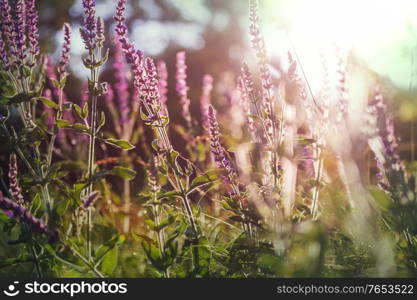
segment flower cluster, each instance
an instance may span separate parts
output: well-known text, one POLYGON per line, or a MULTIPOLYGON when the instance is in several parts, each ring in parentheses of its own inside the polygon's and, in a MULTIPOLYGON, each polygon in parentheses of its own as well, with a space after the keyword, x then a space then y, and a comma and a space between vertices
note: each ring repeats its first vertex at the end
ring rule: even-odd
POLYGON ((80 30, 81 37, 85 45, 85 48, 92 54, 96 46, 97 28, 97 24, 98 20, 95 15, 95 4, 96 6, 95 0, 83 0, 82 2, 84 10, 84 14, 85 16, 83 22, 83 26, 80 30))
POLYGON ((251 23, 250 28, 250 33, 252 36, 251 40, 253 49, 255 50, 258 61, 263 93, 264 102, 263 103, 267 113, 270 117, 272 114, 273 102, 272 81, 270 69, 268 62, 267 54, 266 49, 265 42, 260 30, 259 23, 258 4, 258 0, 250 0, 250 19, 251 23))
POLYGON ((122 125, 127 123, 129 119, 129 84, 125 74, 126 70, 125 71, 125 66, 122 46, 118 39, 115 39, 114 58, 113 66, 115 78, 116 81, 114 85, 114 90, 116 97, 118 101, 118 106, 120 113, 120 120, 119 120, 122 125))
MULTIPOLYGON (((127 28, 125 22, 125 8, 126 0, 119 0, 116 7, 116 13, 114 18, 116 22, 116 32, 126 58, 127 63, 131 66, 131 70, 133 74, 135 88, 139 91, 139 95, 145 104, 153 107, 153 109, 157 111, 156 115, 160 113, 161 105, 159 97, 159 87, 157 70, 153 59, 149 57, 146 57, 142 51, 135 49, 134 45, 129 41, 127 28)), ((150 118, 159 118, 155 115, 151 115, 150 118)))
POLYGON ((17 72, 16 76, 19 80, 26 76, 21 68, 24 66, 31 68, 35 67, 36 58, 40 51, 38 40, 38 15, 36 9, 34 0, 25 1, 21 0, 16 1, 12 10, 8 0, 0 0, 0 15, 1 19, 0 24, 0 59, 4 69, 8 71, 12 70, 17 72))
POLYGON ((382 142, 385 161, 385 166, 395 171, 399 171, 404 170, 404 167, 397 152, 398 144, 394 132, 393 120, 388 114, 386 107, 384 103, 382 94, 380 93, 379 88, 377 88, 374 95, 373 99, 370 101, 369 106, 374 107, 376 111, 376 127, 382 142))
POLYGON ((71 27, 68 23, 64 23, 63 29, 64 33, 64 40, 63 44, 59 63, 57 69, 58 74, 59 78, 60 81, 67 76, 67 67, 69 63, 70 57, 71 37, 71 27))
POLYGON ((167 100, 168 86, 168 74, 166 64, 164 61, 158 61, 157 64, 157 69, 159 85, 159 89, 160 99, 161 103, 166 104, 167 100))
POLYGON ((21 0, 18 0, 14 16, 14 22, 13 41, 16 51, 15 55, 17 56, 18 61, 20 65, 23 65, 27 55, 25 51, 26 37, 25 33, 26 31, 26 8, 25 1, 21 0))
POLYGON ((81 202, 81 207, 83 210, 87 210, 93 206, 96 201, 99 197, 99 192, 97 191, 93 191, 93 192, 84 197, 81 202))
POLYGON ((0 190, 0 209, 6 212, 10 217, 15 218, 19 221, 31 227, 33 231, 39 233, 47 235, 50 243, 54 243, 58 240, 58 235, 57 231, 51 229, 41 220, 35 217, 31 214, 29 210, 18 204, 3 196, 2 192, 0 190))
POLYGON ((207 74, 203 77, 203 83, 202 81, 203 86, 203 90, 200 102, 202 119, 203 123, 203 128, 207 131, 209 126, 208 123, 207 116, 208 108, 211 102, 210 96, 213 88, 213 79, 211 75, 207 74))
POLYGON ((180 102, 182 107, 182 116, 186 121, 189 128, 191 127, 191 116, 189 107, 190 105, 190 100, 188 97, 188 92, 189 88, 186 81, 187 76, 186 73, 187 66, 185 61, 186 57, 184 51, 182 51, 177 53, 176 60, 176 89, 177 93, 180 98, 180 102))
MULTIPOLYGON (((38 30, 38 16, 37 11, 35 5, 35 0, 28 0, 26 5, 27 15, 27 25, 26 23, 27 29, 28 37, 30 48, 30 53, 33 57, 34 56, 38 55, 40 51, 38 40, 39 35, 38 30)), ((33 67, 33 60, 31 63, 33 67)))
POLYGON ((18 170, 16 157, 14 154, 10 156, 9 163, 9 170, 8 175, 9 179, 10 193, 13 199, 18 205, 22 206, 24 205, 24 201, 21 188, 19 184, 18 175, 18 170))
POLYGON ((220 137, 219 126, 216 118, 216 114, 214 109, 212 105, 209 105, 207 113, 207 118, 209 127, 210 141, 210 149, 217 167, 223 169, 227 175, 224 178, 225 183, 230 184, 235 183, 237 174, 230 160, 226 156, 225 151, 222 146, 220 142, 220 137))

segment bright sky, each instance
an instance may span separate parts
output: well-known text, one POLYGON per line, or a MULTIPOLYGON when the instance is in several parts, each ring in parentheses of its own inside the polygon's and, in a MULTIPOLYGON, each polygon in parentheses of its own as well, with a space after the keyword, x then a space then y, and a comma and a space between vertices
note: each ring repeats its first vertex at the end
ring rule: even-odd
POLYGON ((289 28, 289 32, 308 76, 312 78, 320 67, 319 53, 331 50, 335 43, 346 49, 350 49, 372 69, 382 75, 387 76, 397 84, 407 88, 409 83, 411 68, 411 49, 416 45, 417 21, 417 0, 288 0, 261 0, 260 3, 262 20, 267 42, 271 55, 276 54, 280 55, 289 48, 288 39, 280 28, 289 28))

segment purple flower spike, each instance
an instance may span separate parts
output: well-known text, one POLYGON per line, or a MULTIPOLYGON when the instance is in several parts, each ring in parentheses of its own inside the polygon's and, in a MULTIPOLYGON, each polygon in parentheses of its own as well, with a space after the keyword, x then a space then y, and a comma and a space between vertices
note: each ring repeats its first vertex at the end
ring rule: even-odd
POLYGON ((26 2, 26 8, 27 12, 26 17, 27 17, 26 24, 30 49, 30 53, 33 57, 34 56, 38 55, 40 50, 38 40, 39 36, 38 29, 38 15, 36 10, 35 1, 36 0, 30 0, 26 2))
POLYGON ((91 53, 93 52, 96 46, 97 24, 97 19, 95 16, 95 0, 83 0, 82 2, 84 10, 84 14, 85 16, 83 22, 83 26, 80 30, 80 34, 87 50, 91 53))
POLYGON ((190 100, 188 97, 188 93, 189 87, 187 86, 186 79, 187 78, 186 71, 187 67, 185 59, 186 59, 186 55, 184 51, 182 51, 177 53, 176 72, 176 89, 177 93, 180 98, 180 102, 182 107, 182 116, 186 121, 189 128, 191 128, 191 117, 189 108, 190 104, 190 100))
POLYGON ((160 105, 159 94, 159 87, 157 70, 153 59, 149 57, 146 57, 144 66, 145 66, 147 77, 146 83, 147 87, 147 97, 145 98, 149 99, 151 105, 160 105))
POLYGON ((17 204, 22 206, 24 205, 24 201, 21 188, 19 184, 18 175, 18 170, 16 157, 13 153, 10 157, 9 162, 9 170, 8 175, 9 179, 10 193, 13 198, 13 199, 17 204))
POLYGON ((31 214, 29 210, 18 204, 3 196, 2 192, 0 190, 0 207, 9 217, 14 218, 23 223, 31 227, 33 231, 39 233, 47 235, 49 238, 49 242, 52 243, 56 242, 58 238, 58 234, 57 231, 51 229, 41 220, 35 217, 31 214))
POLYGON ((0 61, 3 66, 3 68, 7 71, 9 70, 9 66, 10 64, 4 41, 2 39, 0 35, 0 61))
POLYGON ((81 208, 84 210, 86 210, 92 207, 99 196, 99 192, 97 191, 95 191, 91 193, 83 198, 82 201, 81 208))
POLYGON ((11 9, 8 0, 0 0, 0 9, 1 23, 0 21, 1 27, 1 32, 4 36, 4 42, 9 45, 12 46, 13 38, 13 25, 11 17, 11 9))
POLYGON ((129 40, 127 36, 127 28, 125 24, 125 8, 126 0, 118 0, 116 8, 116 13, 114 18, 116 22, 116 31, 120 44, 121 42, 122 47, 127 63, 131 66, 131 70, 133 74, 135 88, 139 89, 139 90, 143 89, 143 85, 146 81, 146 76, 143 71, 143 65, 144 55, 140 50, 136 50, 133 44, 129 40))
POLYGON ((118 2, 116 8, 116 13, 114 18, 116 22, 116 31, 118 35, 120 38, 125 37, 126 37, 127 33, 127 28, 125 24, 126 19, 125 16, 125 10, 126 0, 118 0, 118 2))
POLYGON ((251 23, 250 28, 250 33, 252 36, 252 48, 255 50, 258 61, 264 100, 263 104, 269 116, 273 115, 272 114, 273 97, 272 88, 272 80, 271 75, 264 38, 261 33, 259 24, 258 1, 256 0, 250 0, 250 19, 251 23))
POLYGON ((114 90, 118 103, 120 114, 120 122, 122 125, 127 123, 129 120, 129 111, 130 113, 129 104, 129 85, 128 81, 126 77, 125 65, 123 55, 123 51, 121 43, 115 38, 115 47, 113 68, 115 72, 115 76, 116 82, 114 85, 114 90))
POLYGON ((210 146, 213 157, 217 167, 222 169, 225 171, 226 175, 224 179, 226 183, 230 184, 234 183, 237 175, 235 170, 231 162, 227 158, 225 154, 224 150, 220 142, 220 137, 219 126, 216 117, 215 111, 213 107, 209 105, 207 114, 207 118, 209 127, 210 141, 210 146))
POLYGON ((257 98, 254 93, 255 93, 254 83, 252 74, 247 64, 243 63, 241 70, 242 76, 242 80, 241 84, 248 98, 251 102, 256 102, 257 98))
POLYGON ((71 28, 69 24, 68 23, 64 23, 63 29, 64 33, 64 40, 60 59, 59 64, 57 70, 59 78, 59 80, 61 80, 65 77, 67 76, 67 67, 69 63, 70 57, 71 37, 71 28))
POLYGON ((164 61, 158 61, 157 64, 157 68, 159 84, 159 89, 160 99, 161 103, 165 104, 167 102, 168 84, 168 74, 166 64, 164 61))
POLYGON ((213 88, 213 79, 211 75, 207 74, 203 77, 203 89, 202 96, 200 102, 200 106, 203 124, 203 128, 208 131, 208 123, 207 116, 208 108, 211 102, 210 96, 213 88))
POLYGON ((26 34, 25 36, 26 28, 26 6, 24 0, 19 0, 16 5, 15 9, 15 13, 13 16, 14 25, 13 30, 13 42, 17 53, 15 53, 18 59, 19 64, 23 64, 25 60, 26 56, 25 50, 26 34))
POLYGON ((98 46, 101 47, 103 47, 105 41, 104 24, 104 20, 100 17, 98 17, 97 20, 97 25, 96 23, 97 31, 97 38, 96 36, 98 46))

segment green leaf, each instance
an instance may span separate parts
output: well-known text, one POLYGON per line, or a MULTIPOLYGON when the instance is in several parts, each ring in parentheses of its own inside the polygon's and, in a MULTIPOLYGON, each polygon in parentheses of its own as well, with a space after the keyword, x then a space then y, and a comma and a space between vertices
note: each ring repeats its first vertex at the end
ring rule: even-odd
POLYGON ((74 124, 66 120, 62 119, 58 119, 56 122, 58 128, 67 128, 75 130, 79 132, 86 133, 90 133, 90 129, 85 125, 84 124, 76 123, 74 124))
POLYGON ((52 100, 48 98, 42 97, 37 97, 32 99, 37 100, 38 100, 42 102, 45 105, 52 108, 57 110, 59 109, 59 105, 52 100))
POLYGON ((56 125, 59 127, 57 128, 67 128, 72 124, 68 121, 63 119, 59 119, 56 121, 56 125))
POLYGON ((84 119, 83 111, 81 107, 77 104, 74 104, 73 106, 78 116, 82 119, 84 119))
POLYGON ((105 117, 105 113, 102 111, 100 115, 100 119, 99 124, 97 128, 97 131, 101 129, 105 124, 106 119, 105 117))
POLYGON ((211 170, 207 172, 194 178, 192 182, 191 183, 188 193, 189 193, 198 188, 214 182, 218 180, 220 173, 221 175, 221 170, 211 170))
POLYGON ((89 113, 89 108, 88 103, 87 101, 84 105, 83 110, 83 115, 85 119, 88 117, 89 113))
POLYGON ((120 140, 112 138, 109 138, 105 140, 106 143, 117 147, 126 150, 130 150, 135 148, 135 146, 134 146, 127 141, 125 140, 120 139, 120 140))
POLYGON ((102 262, 101 264, 101 268, 102 272, 108 275, 112 275, 117 266, 118 262, 118 247, 114 247, 109 251, 107 253, 104 257, 102 262))
POLYGON ((127 180, 133 180, 136 175, 136 171, 132 170, 132 169, 120 166, 115 166, 111 171, 111 173, 120 177, 127 180))

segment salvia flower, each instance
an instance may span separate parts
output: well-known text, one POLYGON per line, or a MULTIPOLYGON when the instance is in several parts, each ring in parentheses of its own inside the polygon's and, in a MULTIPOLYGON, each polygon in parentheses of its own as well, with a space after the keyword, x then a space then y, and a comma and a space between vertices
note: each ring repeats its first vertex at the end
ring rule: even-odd
POLYGON ((49 242, 52 243, 56 242, 58 238, 58 234, 57 231, 51 229, 41 220, 33 216, 29 210, 15 202, 3 196, 2 192, 0 190, 0 209, 4 210, 11 218, 15 218, 19 221, 31 227, 32 231, 43 234, 47 235, 49 238, 49 242))
POLYGON ((61 53, 60 59, 57 70, 59 78, 59 80, 61 80, 65 77, 67 76, 67 67, 69 63, 70 57, 71 37, 71 28, 70 24, 66 23, 65 22, 63 27, 64 35, 64 40, 61 53))
POLYGON ((125 9, 126 1, 128 0, 118 0, 116 8, 116 13, 114 17, 114 19, 116 22, 116 31, 119 37, 126 37, 127 33, 127 28, 125 24, 126 19, 125 17, 125 13, 126 7, 125 9))
POLYGON ((375 105, 377 109, 377 123, 379 134, 381 138, 383 144, 385 155, 386 162, 386 166, 396 171, 404 170, 404 168, 397 152, 398 145, 397 140, 394 133, 394 126, 392 117, 390 117, 388 113, 385 105, 383 101, 383 97, 378 88, 377 87, 374 98, 370 105, 375 105))
POLYGON ((118 39, 115 39, 115 46, 113 58, 114 58, 113 66, 115 78, 114 91, 118 104, 120 115, 120 120, 119 120, 121 124, 126 124, 129 119, 129 85, 128 81, 126 77, 126 73, 122 46, 118 39))
POLYGON ((8 56, 6 49, 5 44, 3 40, 0 35, 0 61, 5 71, 9 70, 9 66, 10 64, 8 56))
POLYGON ((255 93, 254 83, 252 74, 247 64, 243 63, 241 70, 241 80, 242 78, 241 87, 244 89, 245 93, 250 101, 254 103, 257 102, 258 98, 256 94, 255 93))
POLYGON ((103 47, 105 40, 104 23, 104 22, 103 18, 99 17, 97 19, 96 29, 97 27, 97 34, 96 36, 97 44, 99 47, 103 47))
POLYGON ((270 69, 268 62, 267 53, 264 38, 261 33, 259 25, 258 0, 250 0, 250 19, 251 23, 250 28, 250 33, 252 37, 251 41, 252 43, 252 48, 255 50, 258 61, 264 100, 263 106, 264 105, 268 115, 272 116, 272 105, 273 101, 272 88, 272 79, 270 69))
POLYGON ((83 198, 81 202, 81 207, 83 210, 87 210, 92 207, 98 198, 99 196, 99 192, 97 191, 93 191, 93 192, 83 198))
POLYGON ((186 77, 187 79, 186 71, 187 67, 186 62, 186 56, 184 51, 182 51, 177 53, 176 60, 177 58, 176 65, 176 89, 177 93, 180 98, 180 102, 182 107, 182 116, 186 121, 189 128, 191 127, 191 116, 189 106, 190 108, 190 100, 188 96, 189 87, 187 86, 186 77))
POLYGON ((237 87, 240 94, 240 102, 243 112, 245 113, 249 132, 252 140, 255 143, 259 141, 259 139, 257 131, 258 131, 254 120, 253 119, 251 111, 251 105, 252 103, 249 97, 246 86, 244 81, 243 76, 239 76, 237 82, 237 87))
POLYGON ((337 69, 337 90, 339 94, 339 100, 340 110, 335 121, 339 122, 347 117, 348 109, 348 99, 347 76, 347 62, 339 48, 336 49, 337 69))
POLYGON ((148 99, 149 100, 151 105, 153 105, 160 106, 159 91, 159 87, 157 70, 153 59, 149 57, 147 57, 146 56, 144 65, 146 72, 147 77, 146 80, 146 88, 147 86, 146 95, 146 99, 148 99))
POLYGON ((126 58, 126 62, 131 66, 131 70, 133 75, 133 82, 135 87, 139 90, 144 89, 143 85, 146 84, 146 75, 143 70, 144 58, 144 54, 140 50, 136 50, 133 44, 129 40, 127 34, 127 27, 125 24, 125 8, 126 0, 118 0, 116 8, 116 13, 114 18, 116 22, 116 32, 126 58))
POLYGON ((0 0, 0 4, 1 28, 1 32, 3 35, 5 43, 10 45, 11 46, 12 46, 13 38, 13 24, 11 16, 11 8, 8 0, 0 0))
POLYGON ((18 0, 15 9, 15 13, 13 16, 13 28, 12 37, 14 45, 16 51, 15 55, 17 56, 19 64, 22 65, 26 58, 25 46, 26 38, 26 8, 25 1, 21 0, 18 0))
POLYGON ((220 137, 219 126, 216 118, 216 114, 214 109, 212 105, 209 105, 207 113, 207 118, 209 126, 210 144, 210 149, 217 167, 223 169, 227 175, 224 177, 224 181, 229 184, 234 183, 237 175, 235 170, 231 162, 226 156, 225 152, 220 142, 220 137))
POLYGON ((80 30, 81 37, 85 45, 85 48, 92 54, 96 46, 97 24, 97 19, 95 15, 95 0, 83 0, 82 2, 84 10, 84 15, 83 26, 80 30))
POLYGON ((201 98, 200 102, 200 106, 202 118, 203 125, 204 129, 208 130, 208 125, 207 114, 208 108, 211 102, 210 95, 211 97, 211 92, 213 88, 213 78, 211 75, 207 74, 203 77, 203 89, 201 98))
POLYGON ((23 206, 24 204, 24 200, 18 178, 18 169, 17 164, 16 155, 12 154, 10 157, 9 162, 9 170, 8 174, 9 180, 9 191, 15 202, 19 205, 23 206))
POLYGON ((157 68, 159 84, 159 89, 160 99, 161 103, 165 104, 167 102, 168 84, 168 75, 166 63, 163 61, 158 61, 157 64, 157 68))
MULTIPOLYGON (((26 18, 27 16, 26 24, 28 37, 29 45, 30 46, 29 51, 32 56, 34 56, 38 55, 40 50, 39 47, 38 39, 39 35, 38 30, 38 16, 35 5, 35 0, 30 0, 26 2, 26 11, 27 9, 26 18)), ((33 64, 33 62, 30 63, 33 64)))

